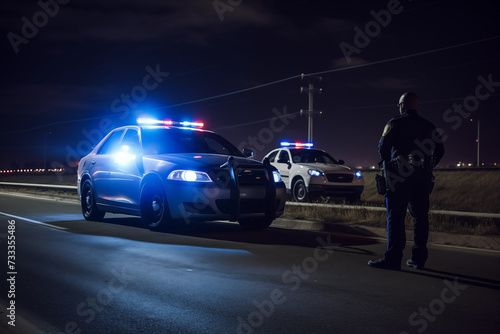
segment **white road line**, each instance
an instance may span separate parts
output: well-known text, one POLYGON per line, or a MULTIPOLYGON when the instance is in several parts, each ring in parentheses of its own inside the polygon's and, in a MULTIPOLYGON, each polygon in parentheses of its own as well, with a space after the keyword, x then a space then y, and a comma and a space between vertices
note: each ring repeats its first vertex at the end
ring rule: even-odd
POLYGON ((2 212, 0 212, 1 215, 5 215, 5 216, 29 222, 36 224, 41 225, 52 228, 54 228, 62 230, 67 230, 67 228, 63 227, 61 227, 45 223, 27 218, 10 214, 2 212))

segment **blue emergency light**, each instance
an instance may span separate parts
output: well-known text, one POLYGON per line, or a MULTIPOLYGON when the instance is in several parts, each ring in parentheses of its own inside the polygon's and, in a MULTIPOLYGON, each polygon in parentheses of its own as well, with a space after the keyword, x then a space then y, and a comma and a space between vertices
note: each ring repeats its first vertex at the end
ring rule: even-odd
POLYGON ((280 143, 281 147, 287 147, 304 148, 312 148, 314 144, 312 143, 305 143, 295 142, 293 143, 284 141, 280 143))
POLYGON ((184 121, 180 122, 169 120, 159 120, 148 118, 138 118, 137 121, 138 124, 149 125, 157 125, 174 126, 193 127, 198 128, 202 128, 205 124, 201 122, 190 122, 184 121))

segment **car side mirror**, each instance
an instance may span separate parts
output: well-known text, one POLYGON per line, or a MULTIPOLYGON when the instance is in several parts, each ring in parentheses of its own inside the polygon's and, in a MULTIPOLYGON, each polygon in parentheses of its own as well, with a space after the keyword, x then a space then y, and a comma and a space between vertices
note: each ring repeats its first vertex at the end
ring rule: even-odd
POLYGON ((242 152, 245 157, 250 158, 254 156, 254 151, 248 148, 243 148, 242 152))
POLYGON ((345 164, 345 161, 341 159, 339 161, 338 159, 338 164, 343 165, 345 164))

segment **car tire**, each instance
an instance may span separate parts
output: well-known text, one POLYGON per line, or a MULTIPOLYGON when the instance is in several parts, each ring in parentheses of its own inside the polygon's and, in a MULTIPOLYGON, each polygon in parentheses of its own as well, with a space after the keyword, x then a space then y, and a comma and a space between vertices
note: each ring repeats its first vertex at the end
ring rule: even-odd
POLYGON ((271 219, 266 217, 262 217, 264 218, 244 219, 239 220, 239 223, 241 227, 245 230, 262 230, 268 228, 271 224, 273 220, 274 219, 271 219))
POLYGON ((82 213, 85 219, 89 221, 99 221, 103 219, 105 212, 98 209, 96 204, 95 197, 95 193, 92 184, 90 180, 86 180, 83 185, 81 195, 81 203, 82 213))
POLYGON ((301 179, 296 181, 293 185, 292 192, 293 197, 296 202, 308 202, 308 194, 307 189, 305 185, 304 180, 301 179))
POLYGON ((169 220, 168 204, 165 193, 162 187, 151 182, 144 184, 141 190, 140 203, 141 217, 143 224, 151 230, 156 231, 162 231, 166 230, 169 220))

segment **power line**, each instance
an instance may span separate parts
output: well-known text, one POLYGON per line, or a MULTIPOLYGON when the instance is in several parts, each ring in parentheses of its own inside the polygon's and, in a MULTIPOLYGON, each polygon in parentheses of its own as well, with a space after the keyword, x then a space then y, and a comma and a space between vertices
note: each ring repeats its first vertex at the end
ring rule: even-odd
MULTIPOLYGON (((212 129, 210 130, 216 131, 246 126, 265 122, 271 120, 275 118, 285 118, 294 115, 300 114, 300 112, 296 112, 294 113, 290 113, 286 115, 278 117, 278 116, 273 117, 245 123, 241 123, 212 129)), ((336 108, 337 111, 349 111, 358 110, 369 109, 388 108, 396 106, 393 102, 389 104, 377 105, 364 106, 344 108, 336 108)), ((445 99, 425 101, 418 102, 422 105, 427 104, 432 104, 449 102, 458 101, 463 101, 465 97, 461 97, 449 98, 445 99)), ((491 94, 490 97, 496 97, 500 96, 500 94, 491 94)))
POLYGON ((276 116, 269 118, 263 119, 256 121, 249 122, 236 124, 217 128, 211 130, 216 131, 228 129, 245 126, 256 124, 264 122, 273 120, 274 119, 287 118, 294 115, 297 115, 301 112, 296 112, 292 113, 287 113, 286 115, 280 116, 276 116))
MULTIPOLYGON (((452 49, 475 44, 500 38, 500 35, 496 35, 491 37, 441 48, 415 53, 367 63, 329 70, 322 71, 306 74, 306 76, 316 76, 318 75, 344 71, 369 66, 420 56, 452 49)), ((273 85, 295 79, 301 78, 303 74, 299 74, 278 80, 235 91, 195 100, 155 108, 151 108, 151 110, 158 110, 177 107, 216 99, 224 97, 238 94, 254 90, 273 85)), ((61 124, 77 122, 104 118, 102 117, 117 116, 115 115, 106 115, 102 116, 55 122, 30 128, 2 133, 3 135, 19 133, 61 124)), ((262 122, 267 120, 255 121, 258 122, 262 122)))
MULTIPOLYGON (((430 50, 406 55, 382 60, 335 69, 322 71, 306 74, 308 76, 314 76, 348 70, 380 64, 415 57, 452 49, 479 43, 500 38, 500 34, 496 36, 490 37, 470 42, 463 43, 451 46, 430 50)), ((217 95, 210 97, 164 106, 155 108, 155 110, 171 108, 202 102, 228 96, 242 93, 273 85, 295 79, 299 78, 303 75, 301 74, 263 84, 235 91, 217 95)))

